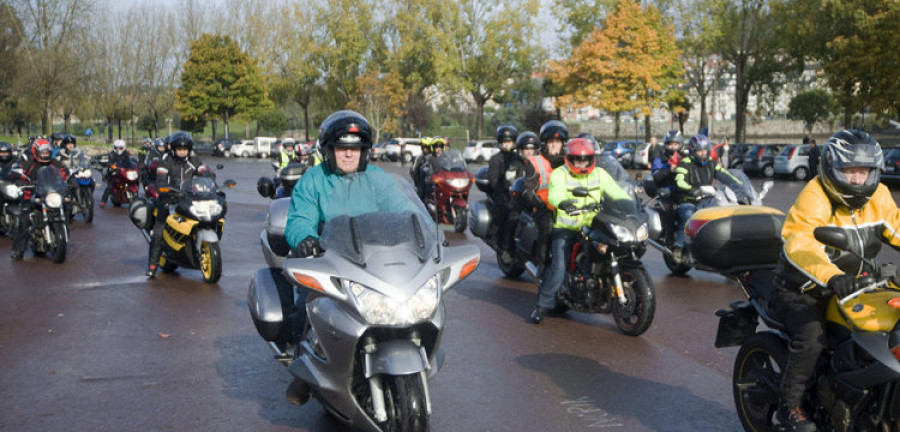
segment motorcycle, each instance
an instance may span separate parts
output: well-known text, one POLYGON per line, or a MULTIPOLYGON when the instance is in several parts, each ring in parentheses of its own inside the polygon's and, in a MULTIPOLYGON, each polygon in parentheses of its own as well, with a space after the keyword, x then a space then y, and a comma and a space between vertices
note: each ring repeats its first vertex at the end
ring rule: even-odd
POLYGON ((67 222, 64 212, 64 206, 69 199, 66 194, 67 187, 58 170, 52 166, 43 166, 37 170, 32 185, 22 187, 23 191, 31 190, 31 197, 32 211, 27 215, 30 219, 29 245, 36 256, 49 255, 51 260, 55 263, 61 263, 65 261, 67 250, 68 235, 67 222))
POLYGON ((110 195, 114 206, 118 207, 124 204, 131 203, 134 198, 138 196, 139 174, 137 163, 131 158, 127 158, 119 164, 110 164, 112 188, 110 195))
POLYGON ((71 199, 67 204, 66 211, 69 221, 77 214, 81 214, 85 223, 92 223, 94 212, 94 204, 93 193, 96 186, 93 175, 89 158, 82 152, 75 162, 74 167, 70 173, 68 193, 71 199))
POLYGON ((277 170, 275 179, 267 177, 260 177, 257 182, 257 190, 260 195, 268 199, 289 198, 296 183, 308 169, 307 165, 300 163, 294 162, 289 164, 285 167, 277 170))
POLYGON ((742 212, 750 214, 755 213, 765 214, 769 212, 767 207, 762 206, 762 200, 774 184, 771 180, 764 183, 761 191, 757 193, 751 181, 743 171, 735 169, 728 172, 739 181, 717 174, 718 186, 700 186, 702 197, 696 206, 697 210, 683 226, 679 219, 676 202, 672 198, 670 189, 657 187, 652 178, 645 179, 643 183, 644 189, 651 198, 646 204, 645 210, 660 215, 660 226, 652 226, 649 244, 662 253, 665 264, 674 275, 683 276, 694 267, 708 271, 716 271, 699 263, 691 252, 693 249, 689 243, 692 236, 690 234, 698 224, 702 224, 710 214, 702 210, 713 208, 742 206, 742 212), (685 245, 679 258, 674 255, 676 231, 681 229, 686 230, 685 245))
POLYGON ((0 235, 5 235, 12 236, 18 214, 19 214, 20 202, 22 198, 22 190, 13 182, 4 180, 0 180, 0 235))
POLYGON ((460 152, 453 148, 440 154, 436 159, 437 172, 431 174, 431 180, 433 184, 430 195, 426 197, 426 207, 435 222, 454 225, 455 232, 461 233, 467 228, 468 194, 474 179, 468 172, 465 162, 460 152))
MULTIPOLYGON (((559 292, 555 312, 560 313, 570 309, 587 313, 612 313, 618 329, 624 334, 637 337, 648 329, 654 318, 656 302, 655 290, 650 276, 640 260, 646 250, 646 244, 649 234, 650 215, 643 211, 633 183, 620 181, 620 185, 632 199, 605 200, 601 203, 593 202, 569 212, 571 216, 597 211, 589 226, 582 227, 578 240, 574 242, 570 253, 562 288, 559 292)), ((589 197, 589 190, 580 186, 571 192, 577 197, 589 197)))
MULTIPOLYGON (((216 283, 222 275, 222 259, 219 245, 224 228, 227 205, 224 190, 234 187, 236 183, 232 180, 227 180, 222 188, 218 186, 214 176, 204 176, 196 175, 184 182, 180 189, 172 188, 159 188, 159 192, 174 194, 176 201, 166 220, 163 235, 163 242, 159 265, 163 272, 170 273, 180 266, 191 269, 199 269, 206 283, 216 283)), ((129 209, 129 216, 133 224, 140 229, 148 243, 152 242, 153 227, 156 216, 156 210, 151 201, 144 197, 138 197, 132 203, 129 209)))
MULTIPOLYGON (((512 279, 517 278, 529 267, 532 274, 538 273, 537 266, 542 266, 545 262, 532 263, 539 234, 539 229, 531 214, 523 209, 514 208, 507 222, 515 226, 514 243, 512 250, 507 250, 501 247, 498 238, 499 230, 493 226, 494 202, 490 197, 492 191, 487 177, 488 167, 483 167, 474 175, 474 183, 479 190, 487 195, 487 199, 474 201, 468 214, 468 224, 471 232, 477 237, 482 239, 489 247, 495 251, 498 265, 505 277, 512 279), (504 259, 503 251, 509 252, 511 259, 504 259)), ((510 204, 516 206, 524 189, 524 179, 520 178, 514 181, 510 191, 510 204)))
MULTIPOLYGON (((283 235, 289 199, 272 200, 266 226, 259 236, 268 267, 257 270, 250 283, 248 301, 251 317, 259 334, 275 352, 277 360, 287 367, 291 374, 308 385, 312 396, 339 420, 363 431, 427 431, 433 404, 428 382, 442 367, 444 355, 439 346, 445 320, 443 293, 476 269, 480 258, 477 247, 471 245, 448 247, 441 232, 407 181, 396 179, 397 194, 409 210, 400 213, 378 212, 333 217, 323 225, 320 239, 324 254, 314 258, 292 258, 283 235)), ((346 198, 336 189, 330 203, 346 204, 346 198)))
MULTIPOLYGON (((826 311, 826 334, 825 347, 818 361, 803 402, 804 408, 820 430, 844 432, 897 430, 900 424, 900 327, 900 278, 895 264, 883 264, 879 267, 869 260, 864 260, 872 272, 858 279, 860 289, 845 298, 832 297, 826 311)), ((780 426, 773 423, 779 400, 779 386, 787 357, 790 343, 782 324, 775 319, 767 306, 773 293, 772 272, 781 249, 780 242, 771 241, 769 251, 758 254, 767 257, 767 262, 758 261, 756 267, 750 267, 735 255, 733 261, 720 267, 721 272, 742 287, 748 300, 732 302, 729 310, 718 310, 719 322, 715 344, 716 348, 740 346, 733 371, 733 392, 736 409, 745 431, 780 430, 780 426), (756 331, 760 317, 767 328, 756 331)), ((858 245, 840 227, 819 227, 814 230, 815 238, 827 246, 859 256, 858 245)), ((780 227, 771 222, 756 225, 768 232, 780 227)), ((744 251, 743 257, 751 256, 749 251, 744 251)))

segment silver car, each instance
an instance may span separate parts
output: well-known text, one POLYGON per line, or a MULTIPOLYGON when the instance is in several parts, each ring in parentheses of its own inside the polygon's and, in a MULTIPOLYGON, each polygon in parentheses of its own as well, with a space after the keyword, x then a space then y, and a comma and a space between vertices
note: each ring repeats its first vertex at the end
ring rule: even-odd
POLYGON ((810 172, 808 159, 809 157, 810 145, 804 144, 802 145, 788 145, 775 157, 774 166, 775 175, 784 176, 790 176, 798 180, 807 180, 810 172))

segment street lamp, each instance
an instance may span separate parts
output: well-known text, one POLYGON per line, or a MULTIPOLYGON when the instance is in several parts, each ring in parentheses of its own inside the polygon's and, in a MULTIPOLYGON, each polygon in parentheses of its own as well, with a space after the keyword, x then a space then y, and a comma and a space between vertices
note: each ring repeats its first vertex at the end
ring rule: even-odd
POLYGON ((166 118, 167 127, 168 131, 167 135, 171 135, 172 133, 172 123, 173 119, 171 118, 166 118))

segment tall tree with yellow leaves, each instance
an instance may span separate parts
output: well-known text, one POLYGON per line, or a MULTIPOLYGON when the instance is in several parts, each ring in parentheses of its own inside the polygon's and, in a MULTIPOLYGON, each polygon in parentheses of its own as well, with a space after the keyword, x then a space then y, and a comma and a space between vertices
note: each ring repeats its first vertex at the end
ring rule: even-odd
MULTIPOLYGON (((559 103, 580 106, 594 106, 614 114, 616 118, 616 137, 619 133, 619 116, 627 111, 649 116, 654 108, 662 107, 667 92, 681 83, 683 73, 673 27, 664 24, 661 13, 653 5, 642 8, 640 2, 632 0, 620 0, 601 26, 575 48, 568 59, 551 64, 550 78, 564 86, 566 95, 560 98, 559 103)), ((645 139, 649 140, 651 129, 645 126, 645 139)))

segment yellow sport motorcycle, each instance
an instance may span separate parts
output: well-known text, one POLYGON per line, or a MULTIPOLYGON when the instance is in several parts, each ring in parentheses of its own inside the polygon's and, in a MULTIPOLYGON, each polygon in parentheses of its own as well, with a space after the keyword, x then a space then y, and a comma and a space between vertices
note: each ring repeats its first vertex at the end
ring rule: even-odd
MULTIPOLYGON (((878 270, 859 278, 859 290, 843 299, 831 298, 826 313, 826 344, 804 396, 804 408, 820 431, 900 431, 900 288, 896 265, 883 263, 879 268, 866 259, 869 268, 878 270)), ((733 392, 737 413, 745 431, 776 431, 784 429, 774 421, 779 401, 779 387, 789 348, 789 341, 780 322, 774 319, 767 305, 772 294, 772 269, 778 256, 778 248, 772 245, 760 255, 771 261, 754 267, 742 266, 739 258, 720 268, 720 272, 736 282, 743 288, 749 300, 732 302, 730 309, 715 312, 720 318, 715 347, 741 346, 735 361, 733 375, 733 392), (768 328, 757 331, 759 317, 768 328)), ((829 247, 859 256, 856 244, 845 231, 837 227, 818 227, 814 232, 816 239, 829 247)), ((765 230, 774 228, 773 223, 757 225, 765 230)))
MULTIPOLYGON (((171 212, 166 219, 159 265, 163 272, 170 273, 180 266, 185 268, 201 270, 204 282, 215 283, 220 279, 222 271, 222 261, 219 242, 223 232, 227 207, 224 190, 235 186, 236 182, 228 179, 220 189, 217 185, 214 177, 195 176, 190 180, 185 182, 181 189, 171 188, 160 188, 160 192, 173 194, 176 198, 175 204, 169 206, 171 212)), ((152 232, 157 210, 147 198, 139 197, 132 202, 129 211, 130 218, 134 225, 140 229, 148 243, 152 240, 152 232)))

